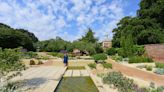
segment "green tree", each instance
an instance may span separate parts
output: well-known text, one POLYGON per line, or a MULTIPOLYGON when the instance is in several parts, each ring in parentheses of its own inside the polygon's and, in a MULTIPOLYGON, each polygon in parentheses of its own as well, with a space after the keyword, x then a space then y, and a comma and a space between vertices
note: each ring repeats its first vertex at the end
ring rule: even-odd
POLYGON ((87 34, 86 32, 85 36, 84 36, 79 40, 82 41, 90 43, 96 43, 97 41, 97 40, 94 36, 94 32, 92 31, 93 30, 89 28, 87 34))
POLYGON ((19 29, 14 29, 6 25, 1 23, 0 26, 0 47, 4 48, 2 49, 7 48, 16 48, 22 46, 22 47, 27 49, 30 50, 35 50, 34 46, 33 44, 38 41, 38 40, 33 33, 28 32, 27 30, 19 29))

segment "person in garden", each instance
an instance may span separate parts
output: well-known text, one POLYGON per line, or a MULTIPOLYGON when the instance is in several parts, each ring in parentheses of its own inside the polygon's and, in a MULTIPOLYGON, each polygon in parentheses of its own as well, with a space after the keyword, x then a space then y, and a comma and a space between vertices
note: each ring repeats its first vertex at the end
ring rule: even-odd
POLYGON ((67 53, 64 54, 64 58, 63 62, 65 66, 68 66, 68 57, 67 53))

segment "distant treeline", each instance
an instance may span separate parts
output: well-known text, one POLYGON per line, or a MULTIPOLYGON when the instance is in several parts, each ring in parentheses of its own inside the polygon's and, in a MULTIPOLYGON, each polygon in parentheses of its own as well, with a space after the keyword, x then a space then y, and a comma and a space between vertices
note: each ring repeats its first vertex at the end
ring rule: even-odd
POLYGON ((113 47, 119 47, 121 46, 122 38, 127 38, 128 40, 128 35, 132 36, 133 42, 135 44, 141 45, 148 44, 164 43, 164 0, 141 0, 140 4, 140 8, 137 12, 137 16, 135 17, 126 17, 120 20, 120 21, 117 25, 118 27, 113 30, 114 35, 113 38, 112 43, 113 47))
POLYGON ((66 41, 60 38, 61 37, 57 37, 54 39, 52 39, 44 41, 37 42, 36 46, 39 47, 40 51, 55 52, 60 52, 62 50, 66 50, 67 52, 71 52, 74 50, 72 49, 77 49, 81 51, 82 52, 86 52, 90 54, 90 55, 98 53, 102 53, 103 51, 103 50, 100 43, 98 43, 98 39, 95 38, 94 35, 93 31, 90 29, 88 29, 88 31, 82 38, 72 42, 66 41))
POLYGON ((67 50, 68 52, 72 52, 74 48, 75 49, 78 49, 83 52, 88 52, 90 54, 94 54, 103 52, 103 50, 100 43, 98 43, 98 39, 94 37, 94 32, 89 28, 87 33, 80 39, 77 40, 73 42, 66 41, 59 37, 57 37, 54 39, 47 40, 43 41, 38 41, 38 38, 32 33, 27 30, 21 29, 16 29, 12 28, 9 26, 5 24, 0 23, 0 46, 2 49, 7 48, 13 48, 22 47, 28 50, 29 51, 37 51, 35 50, 39 49, 39 51, 56 52, 60 52, 62 50, 67 50))

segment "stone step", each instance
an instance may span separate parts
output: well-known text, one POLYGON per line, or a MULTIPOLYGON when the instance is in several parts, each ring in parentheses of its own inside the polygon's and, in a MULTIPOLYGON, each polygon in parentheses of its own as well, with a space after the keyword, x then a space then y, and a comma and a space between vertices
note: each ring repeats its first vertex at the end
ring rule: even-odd
POLYGON ((89 72, 88 74, 87 70, 80 70, 80 75, 83 76, 89 76, 89 72))
POLYGON ((73 77, 81 76, 80 75, 80 70, 73 70, 72 78, 73 77))
POLYGON ((72 76, 72 72, 74 71, 71 70, 67 70, 65 74, 64 73, 64 77, 68 77, 72 76))

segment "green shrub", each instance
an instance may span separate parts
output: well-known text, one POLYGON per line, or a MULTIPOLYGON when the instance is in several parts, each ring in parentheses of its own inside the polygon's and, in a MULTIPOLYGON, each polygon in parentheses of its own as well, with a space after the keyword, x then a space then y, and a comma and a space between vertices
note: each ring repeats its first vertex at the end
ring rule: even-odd
POLYGON ((142 45, 134 45, 133 47, 133 51, 134 55, 140 56, 144 54, 145 50, 144 46, 142 45))
POLYGON ((96 63, 92 63, 88 64, 88 66, 92 69, 96 69, 96 63))
POLYGON ((108 50, 107 48, 106 54, 111 55, 115 55, 117 52, 115 48, 109 48, 108 50))
POLYGON ((149 63, 154 61, 151 59, 151 58, 139 56, 134 56, 129 58, 129 63, 149 63))
POLYGON ((34 60, 30 60, 30 65, 35 65, 35 61, 34 60))
POLYGON ((112 64, 110 63, 103 63, 103 65, 102 63, 103 67, 109 69, 109 68, 112 69, 112 64))
POLYGON ((57 57, 62 58, 64 57, 64 54, 62 53, 53 52, 49 52, 49 56, 50 55, 57 57))
MULTIPOLYGON (((16 87, 12 87, 8 84, 12 78, 16 77, 17 76, 21 75, 21 70, 25 70, 25 68, 26 70, 25 65, 24 66, 20 60, 21 56, 21 54, 20 49, 6 49, 2 50, 0 47, 0 79, 3 80, 2 85, 0 81, 0 92, 16 92, 16 87)), ((15 86, 14 84, 13 86, 15 86)))
POLYGON ((164 69, 160 68, 157 68, 154 72, 154 73, 162 75, 164 75, 164 69))
POLYGON ((103 53, 101 54, 97 54, 93 55, 94 60, 100 62, 105 62, 103 61, 107 59, 107 55, 103 53))
POLYGON ((146 66, 146 70, 148 71, 152 71, 152 66, 146 66))
POLYGON ((6 49, 2 50, 0 47, 0 76, 1 78, 6 75, 10 72, 15 71, 15 73, 14 74, 20 71, 25 69, 25 66, 21 63, 20 59, 21 57, 21 53, 20 51, 19 53, 20 49, 6 49))
POLYGON ((57 56, 58 53, 54 52, 49 52, 48 54, 53 56, 57 56))
POLYGON ((46 60, 50 59, 49 58, 48 56, 42 56, 41 59, 46 60))
POLYGON ((24 58, 37 58, 38 56, 39 55, 35 52, 29 51, 31 52, 24 52, 23 55, 24 58))
POLYGON ((124 78, 123 74, 122 74, 119 72, 110 72, 104 77, 103 78, 103 83, 110 85, 114 85, 112 86, 117 87, 119 92, 131 92, 135 89, 133 87, 134 85, 133 80, 125 77, 124 78))
POLYGON ((157 68, 164 68, 164 63, 155 62, 157 63, 155 63, 156 67, 157 68))
POLYGON ((111 57, 113 58, 111 59, 118 61, 122 61, 123 57, 121 56, 115 55, 111 57))

